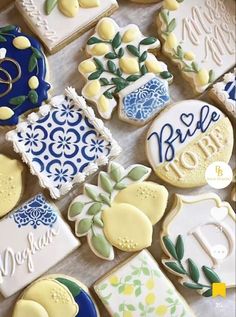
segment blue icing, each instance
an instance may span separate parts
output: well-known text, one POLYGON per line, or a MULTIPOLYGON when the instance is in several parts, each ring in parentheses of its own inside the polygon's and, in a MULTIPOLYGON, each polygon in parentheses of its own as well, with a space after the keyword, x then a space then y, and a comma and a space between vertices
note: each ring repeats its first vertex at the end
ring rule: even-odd
POLYGON ((57 221, 58 215, 57 217, 57 212, 53 209, 51 205, 47 203, 47 202, 42 194, 39 194, 27 202, 14 212, 11 216, 9 217, 14 219, 15 223, 17 224, 19 228, 24 227, 28 225, 33 227, 35 229, 40 226, 42 225, 50 227, 54 226, 52 225, 57 221))
POLYGON ((147 83, 131 93, 123 98, 123 112, 126 117, 133 120, 138 121, 146 121, 156 113, 160 111, 170 99, 167 86, 166 86, 164 81, 156 77, 147 82, 147 83))
POLYGON ((236 76, 235 79, 233 82, 228 82, 226 85, 224 90, 228 93, 229 97, 229 99, 234 100, 235 102, 236 98, 236 76))
POLYGON ((76 317, 97 317, 97 314, 95 306, 91 298, 85 291, 81 289, 81 291, 79 295, 78 295, 74 298, 79 307, 79 312, 76 317))
POLYGON ((9 107, 14 111, 14 115, 9 120, 0 120, 0 125, 14 125, 18 123, 19 116, 24 113, 41 105, 43 101, 48 98, 47 90, 51 87, 45 80, 46 74, 46 63, 44 55, 43 55, 41 46, 37 40, 21 32, 19 27, 13 26, 9 26, 0 28, 0 37, 1 35, 0 48, 2 53, 6 50, 6 55, 4 59, 0 59, 0 107, 9 107), (28 38, 31 44, 31 47, 21 50, 17 49, 13 44, 13 39, 19 36, 24 36, 28 38), (33 91, 33 95, 29 95, 30 89, 28 85, 28 80, 33 76, 37 76, 39 83, 38 88, 33 91), (26 99, 14 103, 12 98, 18 97, 24 95, 26 99), (31 66, 35 65, 34 69, 31 72, 28 67, 31 60, 31 66), (38 100, 33 96, 38 95, 38 100), (7 93, 8 88, 12 89, 7 93), (17 62, 20 67, 17 67, 17 62))

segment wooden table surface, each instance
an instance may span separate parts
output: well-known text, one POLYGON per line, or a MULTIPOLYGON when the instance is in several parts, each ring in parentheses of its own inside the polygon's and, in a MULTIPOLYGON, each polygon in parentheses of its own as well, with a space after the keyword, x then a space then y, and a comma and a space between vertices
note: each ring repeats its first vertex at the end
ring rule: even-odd
MULTIPOLYGON (((51 269, 49 273, 62 273, 73 276, 78 279, 89 287, 100 277, 123 260, 131 255, 123 252, 116 252, 115 260, 111 262, 102 260, 96 257, 90 250, 86 242, 86 238, 81 238, 81 247, 56 266, 51 269)), ((79 93, 84 81, 77 71, 78 65, 85 57, 83 50, 85 43, 92 31, 90 31, 54 55, 48 57, 51 81, 53 88, 51 95, 62 94, 65 87, 69 85, 75 87, 79 93)), ((145 136, 149 125, 142 128, 137 128, 128 124, 119 121, 117 114, 115 112, 112 119, 106 123, 107 127, 112 131, 113 135, 123 148, 123 153, 116 159, 125 166, 135 163, 148 164, 145 152, 145 136)), ((228 290, 226 299, 218 298, 214 299, 201 297, 193 291, 189 291, 185 289, 177 283, 175 278, 167 274, 191 306, 197 317, 231 317, 235 316, 235 290, 228 290)), ((156 36, 155 15, 161 4, 146 5, 146 6, 131 3, 127 0, 119 1, 120 7, 113 16, 118 23, 123 26, 130 23, 134 23, 138 24, 141 30, 147 35, 156 36)), ((190 87, 179 75, 176 68, 171 65, 160 53, 159 58, 168 63, 169 68, 175 77, 174 82, 170 87, 171 97, 173 102, 194 97, 190 87)), ((24 32, 31 33, 14 6, 12 5, 0 13, 0 25, 9 24, 15 24, 20 26, 24 32)), ((43 191, 39 186, 37 178, 31 175, 26 167, 27 171, 27 178, 25 190, 22 202, 42 191, 48 194, 47 191, 43 191)), ((74 197, 81 193, 81 186, 73 188, 75 189, 61 199, 55 202, 67 222, 67 210, 70 203, 74 197)), ((12 310, 17 297, 19 293, 5 300, 0 294, 0 317, 11 317, 12 310)), ((150 251, 160 264, 161 253, 159 241, 159 237, 160 223, 154 227, 153 242, 150 251)), ((167 185, 170 194, 169 209, 172 199, 171 194, 175 192, 186 194, 197 194, 212 191, 210 187, 206 186, 193 190, 181 190, 167 185)), ((0 144, 1 152, 19 159, 19 156, 13 152, 11 144, 6 142, 4 138, 6 131, 0 130, 0 144)), ((108 314, 96 296, 94 296, 98 305, 100 311, 101 317, 108 317, 108 314)), ((222 199, 229 201, 230 188, 218 192, 222 199)), ((162 183, 156 176, 152 175, 151 180, 162 183)), ((234 168, 235 157, 232 157, 230 165, 234 168)), ((91 179, 91 183, 96 181, 96 175, 91 179)), ((207 96, 202 96, 203 100, 207 100, 207 96)), ((72 230, 75 224, 71 223, 72 230)))

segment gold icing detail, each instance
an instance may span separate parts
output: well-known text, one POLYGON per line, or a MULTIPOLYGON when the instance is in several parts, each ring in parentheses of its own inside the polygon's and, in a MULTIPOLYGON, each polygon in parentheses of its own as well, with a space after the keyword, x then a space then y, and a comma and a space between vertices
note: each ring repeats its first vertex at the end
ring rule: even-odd
POLYGON ((124 73, 129 74, 134 74, 139 72, 139 65, 137 59, 133 57, 122 57, 119 62, 120 67, 124 73))
POLYGON ((79 0, 79 5, 84 8, 91 8, 100 6, 100 0, 79 0))
POLYGON ((97 32, 102 39, 107 40, 112 40, 114 38, 115 34, 115 27, 113 23, 109 20, 105 19, 100 23, 99 23, 97 32))
POLYGON ((173 33, 171 33, 167 36, 166 41, 164 45, 169 49, 174 49, 176 50, 178 43, 178 41, 176 35, 173 33))
POLYGON ((45 309, 45 308, 38 303, 34 301, 21 299, 16 303, 12 317, 24 317, 22 316, 31 317, 50 317, 45 309))
POLYGON ((191 61, 195 60, 195 56, 196 57, 194 53, 191 51, 187 51, 189 52, 185 52, 184 55, 184 59, 190 61, 191 61))
POLYGON ((177 10, 180 6, 179 2, 176 0, 164 0, 164 4, 163 4, 165 9, 170 10, 168 11, 173 11, 177 10))
POLYGON ((19 36, 15 38, 14 38, 13 42, 13 46, 18 49, 21 50, 27 49, 27 48, 31 47, 31 44, 28 38, 24 36, 19 36))
POLYGON ((108 112, 109 108, 109 100, 103 95, 99 98, 98 103, 98 108, 99 112, 105 113, 108 112))
POLYGON ((122 41, 122 42, 127 43, 134 41, 138 36, 140 33, 138 29, 134 28, 128 30, 123 34, 122 41))
POLYGON ((14 112, 11 108, 7 107, 0 107, 0 120, 7 120, 11 118, 14 114, 14 112))
POLYGON ((60 10, 65 16, 70 17, 75 17, 77 14, 79 9, 79 5, 78 0, 58 0, 58 6, 60 10))
POLYGON ((101 86, 99 80, 95 80, 90 82, 89 82, 85 88, 85 93, 87 97, 95 97, 100 91, 101 86))
POLYGON ((163 69, 161 63, 159 61, 152 59, 154 60, 146 60, 145 64, 148 70, 148 71, 153 73, 158 74, 163 71, 163 69))
POLYGON ((92 49, 92 53, 95 55, 101 56, 104 55, 109 52, 110 48, 109 49, 109 45, 102 43, 97 43, 99 44, 95 44, 92 49))
POLYGON ((82 62, 81 62, 79 66, 79 71, 84 74, 89 73, 95 72, 97 70, 96 66, 94 62, 90 60, 86 60, 82 62))
POLYGON ((204 86, 208 84, 209 82, 209 72, 205 69, 204 68, 200 70, 199 71, 196 75, 196 81, 199 86, 204 86))
POLYGON ((35 76, 33 76, 29 79, 28 84, 30 89, 37 89, 39 85, 39 81, 37 77, 35 76))

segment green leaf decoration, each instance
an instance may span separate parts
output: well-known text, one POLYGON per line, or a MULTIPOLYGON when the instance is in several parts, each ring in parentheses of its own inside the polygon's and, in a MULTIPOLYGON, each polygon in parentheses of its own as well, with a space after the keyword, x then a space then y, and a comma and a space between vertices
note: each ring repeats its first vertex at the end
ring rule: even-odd
POLYGON ((211 297, 212 295, 212 289, 209 289, 203 293, 202 292, 202 296, 207 297, 211 297))
POLYGON ((177 256, 179 260, 182 260, 184 255, 184 245, 183 240, 181 235, 180 234, 177 238, 176 245, 175 247, 177 256))
POLYGON ((9 102, 11 106, 12 105, 19 106, 23 104, 26 99, 26 96, 17 96, 19 97, 15 97, 11 98, 9 102))
POLYGON ((38 93, 34 90, 30 90, 28 96, 29 99, 32 104, 37 104, 38 102, 38 93))
POLYGON ((122 77, 122 71, 118 68, 116 73, 118 77, 122 77))
POLYGON ((31 47, 31 48, 33 52, 35 57, 38 59, 42 58, 42 54, 37 48, 31 47))
POLYGON ((184 52, 181 46, 179 44, 177 47, 177 53, 178 57, 182 60, 184 56, 184 52))
POLYGON ((62 284, 67 287, 74 298, 80 294, 81 292, 81 287, 79 287, 79 285, 72 281, 64 278, 56 278, 56 282, 57 281, 62 284))
POLYGON ((6 42, 7 40, 4 36, 0 35, 0 42, 6 42))
POLYGON ((210 268, 206 266, 203 266, 202 269, 204 273, 204 274, 208 280, 211 284, 214 283, 220 283, 221 281, 218 275, 210 268))
POLYGON ((110 60, 107 62, 107 65, 108 69, 111 73, 115 73, 116 71, 116 66, 114 62, 110 60))
POLYGON ((166 25, 170 24, 169 23, 169 18, 167 14, 166 10, 162 10, 160 14, 162 18, 166 25))
POLYGON ((104 70, 103 64, 102 63, 98 58, 94 57, 93 60, 96 65, 98 71, 99 70, 101 70, 99 71, 104 70))
POLYGON ((210 70, 209 73, 209 83, 213 83, 215 79, 215 74, 213 70, 210 70))
POLYGON ((186 274, 185 270, 180 267, 177 263, 173 262, 165 262, 165 265, 173 271, 180 274, 186 274))
POLYGON ((103 93, 104 96, 109 99, 113 99, 113 94, 111 92, 107 91, 103 93))
POLYGON ((88 218, 84 218, 86 219, 82 219, 78 224, 76 229, 76 233, 80 235, 82 235, 86 233, 91 229, 92 225, 92 219, 88 218))
POLYGON ((37 59, 33 53, 32 56, 30 58, 28 67, 28 71, 31 72, 36 68, 37 64, 37 59))
POLYGON ((141 293, 141 287, 138 287, 135 291, 135 296, 138 297, 141 293))
POLYGON ((137 80, 142 76, 139 75, 131 75, 127 77, 126 80, 126 81, 133 82, 137 80))
POLYGON ((101 203, 96 202, 90 206, 87 212, 89 216, 90 215, 95 215, 101 211, 102 205, 101 203))
POLYGON ((102 70, 99 70, 89 75, 88 80, 95 80, 99 78, 103 72, 102 70))
POLYGON ((94 201, 98 200, 97 199, 97 195, 95 191, 90 187, 88 186, 90 185, 85 185, 85 191, 86 195, 94 201))
POLYGON ((127 307, 129 311, 135 311, 135 307, 131 304, 127 304, 126 307, 127 307))
POLYGON ((202 289, 203 287, 198 284, 196 284, 184 282, 183 284, 186 288, 195 289, 202 289))
POLYGON ((116 85, 126 85, 126 80, 122 78, 112 78, 112 82, 116 85))
POLYGON ((109 84, 109 80, 106 78, 101 78, 99 79, 102 86, 110 85, 109 84))
POLYGON ((95 217, 93 221, 95 225, 96 225, 101 228, 105 227, 104 226, 103 222, 100 218, 96 217, 95 217))
POLYGON ((107 53, 105 56, 105 58, 110 59, 116 59, 117 57, 117 55, 115 53, 111 52, 107 53))
POLYGON ((127 45, 127 50, 133 55, 137 57, 141 56, 140 55, 140 52, 139 51, 134 45, 127 45))
POLYGON ((172 306, 170 313, 171 311, 171 315, 175 313, 176 309, 176 306, 172 306))
POLYGON ((200 276, 200 274, 197 266, 193 260, 189 259, 188 258, 188 263, 189 273, 192 280, 196 283, 198 283, 200 276))
POLYGON ((133 181, 137 181, 143 178, 149 171, 149 169, 147 167, 143 166, 138 166, 134 167, 128 174, 127 177, 133 180, 133 181))
POLYGON ((175 247, 173 243, 168 236, 164 236, 163 238, 163 242, 166 248, 170 255, 176 259, 177 261, 178 259, 178 258, 175 247))
POLYGON ((169 33, 173 32, 177 25, 176 20, 174 17, 170 22, 167 27, 167 32, 169 33))
POLYGON ((88 40, 87 45, 91 45, 99 43, 102 43, 102 39, 101 41, 100 39, 95 37, 92 37, 88 40))
POLYGON ((15 28, 15 26, 13 25, 8 25, 4 27, 1 27, 0 29, 1 34, 2 33, 6 33, 14 30, 15 28))
POLYGON ((122 174, 121 169, 119 165, 115 163, 111 163, 110 168, 110 175, 112 179, 116 182, 119 182, 122 177, 122 174))
POLYGON ((121 190, 127 187, 127 185, 121 182, 117 183, 114 187, 114 189, 119 190, 121 190))
POLYGON ((139 60, 140 63, 143 62, 147 59, 147 51, 144 51, 140 57, 139 60))
POLYGON ((149 45, 153 44, 158 40, 154 37, 148 37, 144 39, 140 42, 140 45, 149 45))
POLYGON ((122 312, 123 312, 125 308, 125 303, 124 305, 123 303, 119 305, 119 311, 122 312))
POLYGON ((174 302, 172 298, 168 297, 167 299, 166 297, 166 301, 171 304, 174 302))
POLYGON ((93 235, 91 239, 91 243, 93 247, 96 251, 98 253, 103 257, 105 258, 109 258, 109 255, 110 257, 112 247, 103 235, 93 235))
POLYGON ((84 203, 80 202, 76 202, 72 204, 69 210, 69 215, 70 217, 74 217, 80 214, 82 211, 84 207, 84 203))
POLYGON ((144 267, 142 267, 142 271, 144 275, 149 276, 150 274, 150 272, 148 268, 144 267))
POLYGON ((133 276, 129 275, 125 277, 125 282, 127 282, 131 280, 133 278, 131 277, 133 276))
POLYGON ((118 48, 121 44, 121 36, 119 32, 117 32, 113 40, 112 41, 112 46, 114 49, 118 48))
POLYGON ((111 206, 110 200, 108 196, 102 193, 98 195, 100 196, 99 197, 101 201, 109 206, 111 206))
POLYGON ((45 5, 45 10, 47 15, 49 15, 53 10, 57 4, 58 0, 46 0, 45 5))
POLYGON ((164 79, 168 79, 173 77, 171 73, 167 71, 164 71, 160 73, 160 76, 164 79))
POLYGON ((113 186, 110 179, 105 172, 101 172, 99 176, 100 176, 100 180, 102 189, 103 189, 108 193, 110 194, 112 191, 113 190, 113 186))
POLYGON ((193 61, 191 64, 192 68, 195 72, 198 72, 199 70, 198 64, 197 63, 193 61))
POLYGON ((118 56, 119 58, 123 57, 125 52, 123 48, 120 48, 118 52, 118 56))
POLYGON ((144 65, 143 64, 140 70, 142 75, 145 75, 148 71, 146 66, 144 65))

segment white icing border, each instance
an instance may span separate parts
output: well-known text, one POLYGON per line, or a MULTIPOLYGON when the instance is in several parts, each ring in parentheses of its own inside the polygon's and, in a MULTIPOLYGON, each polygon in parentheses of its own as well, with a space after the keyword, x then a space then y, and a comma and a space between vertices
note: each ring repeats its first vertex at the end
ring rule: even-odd
POLYGON ((51 108, 58 104, 58 100, 64 96, 56 96, 51 99, 49 104, 45 104, 40 107, 38 112, 33 112, 29 115, 25 121, 18 124, 15 130, 11 131, 6 134, 6 140, 13 142, 14 151, 21 154, 22 159, 29 167, 32 174, 37 176, 41 187, 46 188, 50 191, 50 194, 53 199, 57 199, 69 192, 72 189, 73 185, 83 183, 87 177, 93 174, 98 170, 100 166, 107 164, 109 160, 119 155, 122 149, 118 144, 113 138, 111 133, 109 129, 105 127, 103 121, 99 119, 97 119, 92 108, 87 105, 85 99, 77 94, 74 88, 70 87, 65 89, 65 94, 68 98, 72 99, 75 106, 83 111, 83 113, 89 120, 98 132, 106 141, 111 143, 111 150, 108 156, 103 156, 92 162, 86 167, 82 173, 78 173, 71 182, 65 183, 60 189, 54 188, 50 180, 44 175, 42 176, 40 172, 36 170, 32 164, 31 158, 26 153, 23 146, 18 142, 17 134, 22 131, 26 129, 28 124, 32 124, 48 114, 51 108))

